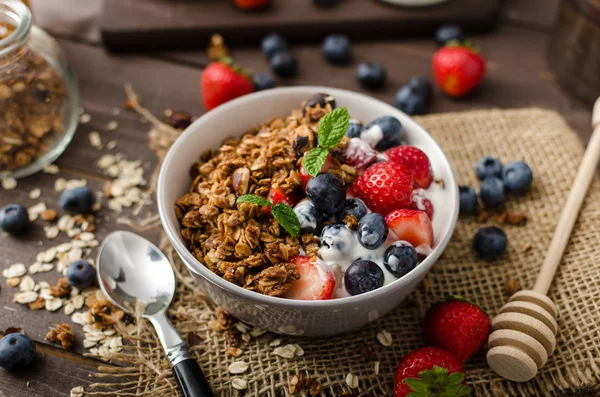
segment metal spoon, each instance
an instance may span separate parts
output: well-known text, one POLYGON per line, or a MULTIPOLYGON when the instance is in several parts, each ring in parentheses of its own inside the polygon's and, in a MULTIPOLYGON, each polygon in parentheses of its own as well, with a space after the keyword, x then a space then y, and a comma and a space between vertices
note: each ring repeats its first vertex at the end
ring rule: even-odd
POLYGON ((132 313, 138 300, 144 304, 143 316, 153 324, 173 369, 176 380, 184 397, 215 397, 198 364, 193 358, 188 347, 167 317, 166 311, 173 298, 175 290, 175 278, 171 265, 166 257, 154 244, 142 237, 128 231, 116 231, 106 237, 99 251, 97 265, 99 286, 112 303, 124 311, 132 313))

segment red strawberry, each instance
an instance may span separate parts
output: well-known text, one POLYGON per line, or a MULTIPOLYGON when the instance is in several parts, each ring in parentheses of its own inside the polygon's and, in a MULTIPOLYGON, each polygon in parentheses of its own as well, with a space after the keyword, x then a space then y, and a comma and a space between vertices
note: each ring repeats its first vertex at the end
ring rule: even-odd
POLYGON ((385 153, 389 160, 402 163, 406 166, 414 178, 416 185, 422 188, 427 189, 433 181, 433 174, 430 162, 426 154, 421 150, 413 146, 397 146, 386 151, 385 153))
POLYGON ((234 0, 235 3, 238 8, 245 10, 254 10, 266 7, 268 5, 271 3, 271 0, 234 0))
POLYGON ((406 355, 399 364, 396 371, 394 393, 395 397, 416 396, 428 396, 432 397, 447 396, 464 396, 470 393, 471 389, 465 385, 465 372, 460 362, 449 351, 433 347, 425 347, 414 350, 406 355))
POLYGON ((490 322, 488 317, 479 306, 464 300, 460 297, 451 297, 447 300, 431 306, 425 314, 425 336, 432 345, 451 351, 462 363, 483 347, 490 333, 490 322))
POLYGON ((346 147, 335 152, 340 156, 343 162, 355 168, 362 168, 372 163, 377 157, 378 153, 371 144, 359 138, 352 138, 346 147))
MULTIPOLYGON (((296 203, 298 201, 296 195, 286 195, 281 188, 277 187, 278 188, 271 188, 267 197, 267 200, 271 201, 274 204, 283 203, 289 206, 293 207, 296 203)), ((271 212, 271 207, 266 205, 265 207, 261 207, 261 211, 266 212, 271 212)))
POLYGON ((290 299, 307 300, 326 300, 332 298, 336 283, 334 275, 330 271, 323 268, 315 262, 311 261, 311 257, 298 255, 291 257, 289 261, 296 265, 300 278, 292 283, 291 288, 287 291, 285 296, 290 299))
POLYGON ((485 60, 481 55, 470 48, 462 46, 447 46, 437 50, 432 59, 432 68, 435 79, 443 92, 450 96, 456 97, 460 97, 465 95, 472 91, 482 80, 485 74, 485 60))
POLYGON ((400 209, 389 213, 386 217, 386 222, 391 231, 395 234, 398 239, 406 241, 415 247, 423 245, 431 248, 433 244, 433 229, 430 219, 424 211, 409 209, 400 209))
POLYGON ((205 109, 210 110, 230 100, 249 93, 253 92, 253 84, 251 78, 241 72, 238 68, 225 63, 221 61, 217 61, 209 64, 204 70, 201 77, 201 86, 205 109))
POLYGON ((373 211, 385 215, 399 208, 406 208, 410 206, 412 202, 412 196, 414 181, 409 171, 404 165, 389 161, 374 164, 367 168, 363 174, 356 179, 350 189, 352 195, 363 200, 368 207, 373 211))
MULTIPOLYGON (((312 177, 304 168, 301 164, 300 168, 299 173, 300 178, 302 182, 302 187, 304 191, 308 182, 312 177)), ((335 165, 334 157, 330 154, 329 154, 323 166, 322 167, 320 172, 324 172, 328 171, 331 167, 335 165)))
POLYGON ((413 201, 409 209, 424 211, 428 216, 431 220, 433 219, 434 209, 433 205, 429 199, 420 195, 413 193, 413 201))

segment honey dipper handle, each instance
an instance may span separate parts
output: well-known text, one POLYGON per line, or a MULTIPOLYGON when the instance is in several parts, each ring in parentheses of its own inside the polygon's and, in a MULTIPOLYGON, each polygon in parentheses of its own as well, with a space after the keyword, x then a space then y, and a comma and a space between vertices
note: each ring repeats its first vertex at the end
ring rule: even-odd
POLYGON ((592 125, 594 129, 576 177, 556 227, 553 237, 541 268, 533 290, 543 294, 547 294, 570 237, 573 228, 586 195, 589 186, 595 174, 600 158, 600 97, 596 102, 594 108, 592 125))

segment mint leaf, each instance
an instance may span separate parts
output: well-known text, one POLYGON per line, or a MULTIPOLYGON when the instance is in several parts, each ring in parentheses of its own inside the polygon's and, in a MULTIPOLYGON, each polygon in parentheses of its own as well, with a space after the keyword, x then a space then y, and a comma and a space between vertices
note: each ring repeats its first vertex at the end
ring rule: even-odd
POLYGON ((344 107, 338 108, 329 113, 322 118, 319 124, 318 131, 318 143, 321 148, 329 149, 334 148, 339 144, 348 129, 350 117, 348 110, 344 107))
POLYGON ((327 149, 319 147, 312 149, 306 153, 302 161, 302 164, 304 168, 310 175, 314 177, 318 175, 326 161, 327 157, 329 153, 327 149))
POLYGON ((260 206, 270 206, 272 203, 265 199, 259 196, 248 194, 247 195, 243 195, 237 198, 236 203, 249 203, 256 204, 260 206))
POLYGON ((271 211, 273 216, 284 229, 292 236, 297 236, 300 231, 300 223, 295 213, 291 207, 283 203, 279 203, 271 207, 271 211))

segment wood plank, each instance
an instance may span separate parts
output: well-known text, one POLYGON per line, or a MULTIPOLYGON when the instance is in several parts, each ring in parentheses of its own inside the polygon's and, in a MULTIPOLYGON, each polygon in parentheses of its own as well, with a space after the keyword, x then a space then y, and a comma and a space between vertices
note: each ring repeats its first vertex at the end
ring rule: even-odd
POLYGON ((513 25, 536 30, 550 31, 554 25, 557 12, 559 6, 560 0, 505 0, 502 9, 500 18, 502 23, 513 25))

